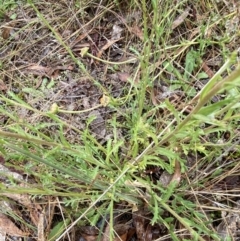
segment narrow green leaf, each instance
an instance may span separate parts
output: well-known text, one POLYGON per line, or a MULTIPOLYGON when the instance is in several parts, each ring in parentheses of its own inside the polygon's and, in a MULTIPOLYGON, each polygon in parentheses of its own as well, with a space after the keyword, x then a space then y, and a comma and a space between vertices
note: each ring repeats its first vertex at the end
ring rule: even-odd
POLYGON ((66 219, 65 221, 58 222, 51 230, 48 237, 48 241, 53 241, 57 239, 64 231, 65 230, 67 225, 70 223, 70 219, 66 219))

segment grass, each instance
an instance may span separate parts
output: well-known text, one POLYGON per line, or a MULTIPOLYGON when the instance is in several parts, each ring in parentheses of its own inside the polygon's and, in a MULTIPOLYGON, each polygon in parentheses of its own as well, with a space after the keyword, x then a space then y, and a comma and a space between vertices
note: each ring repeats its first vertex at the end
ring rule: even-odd
MULTIPOLYGON (((1 39, 4 47, 9 49, 8 54, 1 56, 1 77, 6 83, 6 90, 2 86, 0 113, 2 124, 0 132, 1 152, 7 167, 23 173, 34 181, 31 185, 26 178, 20 188, 19 181, 10 177, 11 185, 1 184, 1 193, 28 194, 34 202, 46 204, 51 197, 55 205, 53 211, 56 218, 51 220, 49 231, 43 230, 47 240, 72 240, 68 235, 87 225, 97 225, 103 237, 109 235, 111 240, 116 240, 114 230, 116 213, 140 213, 144 218, 146 210, 151 213, 150 220, 152 231, 156 224, 166 229, 157 239, 171 238, 169 240, 222 240, 217 227, 221 222, 220 215, 226 210, 231 214, 236 206, 237 199, 237 188, 222 188, 222 181, 229 177, 238 176, 239 170, 239 87, 240 81, 236 45, 239 33, 234 24, 237 17, 237 5, 225 6, 225 2, 206 1, 194 2, 193 6, 186 1, 175 3, 168 1, 160 6, 157 1, 139 1, 135 0, 128 3, 114 1, 102 5, 94 2, 84 2, 80 8, 76 2, 69 3, 59 2, 49 8, 49 3, 30 1, 22 3, 21 8, 12 5, 8 2, 2 4, 4 14, 11 16, 22 13, 35 17, 29 19, 27 25, 8 25, 15 30, 5 39, 1 39), (111 36, 108 32, 112 29, 111 16, 116 22, 125 19, 119 25, 126 29, 120 46, 125 57, 120 61, 111 58, 111 50, 107 48, 102 56, 96 57, 94 45, 111 36), (34 72, 22 65, 18 68, 19 56, 25 61, 28 57, 37 66, 72 65, 76 74, 63 71, 63 79, 54 76, 56 69, 50 74, 44 75, 34 72), (87 31, 90 45, 76 50, 71 46, 71 38, 76 39, 87 31), (128 80, 108 81, 118 72, 130 72, 128 80), (164 171, 174 175, 167 185, 163 184, 160 177, 164 171), (106 219, 110 224, 110 232, 98 225, 100 219, 106 219), (75 99, 66 101, 62 96, 67 95, 71 96, 71 91, 82 97, 75 99), (207 63, 210 58, 216 62, 219 56, 221 64, 211 65, 207 63), (101 116, 104 120, 103 127, 96 122, 101 116), (41 54, 41 48, 48 48, 47 55, 41 54), (133 14, 136 22, 127 21, 133 14), (40 39, 34 39, 34 34, 42 35, 40 39), (65 30, 70 30, 70 35, 64 36, 65 30), (95 35, 91 33, 89 26, 95 30, 95 35), (136 32, 136 25, 143 31, 136 32), (83 82, 83 87, 79 87, 79 80, 83 82), (21 41, 27 43, 26 47, 21 45, 21 41), (100 39, 93 40, 96 34, 100 39), (82 89, 90 95, 77 90, 82 89), (63 5, 67 11, 61 11, 63 5), (57 216, 57 210, 63 210, 57 216), (186 7, 192 8, 187 12, 186 7), (16 43, 15 48, 10 45, 16 43)), ((26 230, 34 236, 39 236, 34 225, 26 230)), ((14 20, 9 20, 4 26, 10 23, 14 24, 14 20)), ((22 216, 18 223, 25 223, 22 216)), ((234 239, 233 233, 227 238, 234 239)), ((149 232, 144 227, 142 233, 149 232)), ((1 29, 6 32, 7 26, 1 29)))

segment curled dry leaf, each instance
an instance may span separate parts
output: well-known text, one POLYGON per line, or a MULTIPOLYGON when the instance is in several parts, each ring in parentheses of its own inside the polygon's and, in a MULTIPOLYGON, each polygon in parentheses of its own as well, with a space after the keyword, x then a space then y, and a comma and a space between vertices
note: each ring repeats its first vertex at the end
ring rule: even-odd
MULTIPOLYGON (((128 233, 129 226, 125 224, 117 224, 113 227, 114 231, 114 237, 113 241, 127 241, 128 233)), ((110 224, 108 224, 107 227, 106 227, 103 235, 101 241, 109 241, 110 239, 111 231, 110 224)))
POLYGON ((84 226, 86 227, 82 227, 81 230, 81 235, 85 241, 96 241, 98 237, 99 232, 95 227, 91 226, 84 226))
POLYGON ((26 67, 26 71, 27 71, 34 74, 42 76, 43 75, 49 76, 50 77, 49 73, 51 72, 51 68, 45 67, 37 64, 33 64, 33 65, 26 67))
MULTIPOLYGON (((29 215, 33 224, 37 226, 38 222, 38 210, 41 210, 41 206, 37 204, 32 202, 29 195, 25 194, 14 193, 10 193, 6 192, 8 193, 3 193, 0 195, 5 196, 17 202, 27 208, 29 212, 29 215)), ((22 176, 19 174, 15 172, 11 172, 9 169, 4 166, 0 164, 0 173, 3 172, 5 173, 3 181, 6 182, 7 180, 7 176, 12 177, 16 180, 20 182, 23 180, 22 176)), ((20 184, 19 186, 25 188, 23 187, 27 187, 26 184, 20 184)), ((8 186, 7 183, 6 186, 8 186)))
POLYGON ((223 219, 221 223, 217 226, 216 230, 219 236, 219 237, 223 238, 220 240, 239 240, 237 239, 239 236, 239 232, 240 214, 238 213, 240 206, 240 201, 238 200, 235 205, 235 206, 232 211, 232 212, 227 213, 226 211, 222 211, 221 215, 223 219))
POLYGON ((2 34, 2 38, 4 39, 8 39, 10 36, 11 27, 3 27, 2 34))
POLYGON ((135 24, 133 27, 129 27, 129 30, 136 36, 141 40, 143 41, 144 40, 144 36, 143 32, 139 26, 135 24))
POLYGON ((144 241, 145 239, 145 219, 142 212, 140 211, 138 211, 133 214, 133 222, 136 229, 136 234, 139 241, 144 241))
POLYGON ((8 218, 8 217, 3 214, 0 213, 0 232, 2 233, 6 233, 12 236, 21 237, 29 236, 28 235, 28 233, 26 233, 21 230, 9 219, 8 218))
POLYGON ((211 78, 214 76, 214 73, 204 61, 202 64, 203 71, 204 70, 210 79, 211 78))
POLYGON ((176 18, 172 24, 172 30, 173 30, 183 23, 185 19, 186 19, 189 14, 190 10, 190 7, 187 7, 185 11, 176 18))
POLYGON ((151 229, 153 229, 152 225, 148 224, 146 229, 145 240, 146 241, 152 241, 153 239, 153 230, 151 229))
POLYGON ((130 77, 130 75, 128 73, 124 72, 118 72, 117 75, 120 81, 127 82, 128 82, 128 81, 130 77))
POLYGON ((125 241, 129 241, 132 240, 134 233, 135 235, 136 229, 133 227, 129 227, 127 236, 127 240, 125 241))
POLYGON ((101 241, 109 241, 110 239, 110 237, 111 233, 110 235, 111 229, 109 224, 108 224, 104 231, 101 241))
POLYGON ((114 231, 116 232, 115 236, 114 241, 127 241, 128 233, 129 226, 125 224, 118 224, 114 226, 114 231))
POLYGON ((46 67, 36 64, 31 64, 33 65, 27 66, 23 69, 23 72, 25 72, 33 74, 39 76, 46 76, 50 78, 55 78, 60 74, 60 70, 69 70, 71 71, 75 68, 72 65, 66 66, 47 67, 46 67))
POLYGON ((134 212, 133 215, 133 223, 136 230, 137 240, 140 241, 151 241, 159 239, 159 237, 165 233, 165 229, 164 225, 155 223, 157 224, 152 225, 150 222, 152 216, 151 215, 148 210, 141 210, 137 212, 134 212))
POLYGON ((152 102, 154 106, 158 106, 159 104, 159 102, 156 97, 157 93, 157 90, 154 88, 151 89, 151 94, 150 94, 152 102))
POLYGON ((25 194, 21 194, 15 193, 17 194, 11 193, 2 193, 2 195, 12 199, 21 204, 28 209, 31 220, 35 226, 37 226, 39 222, 39 219, 38 210, 42 210, 41 209, 40 205, 32 203, 32 202, 29 195, 25 194))
POLYGON ((0 91, 6 91, 7 90, 7 86, 6 85, 3 81, 3 80, 0 79, 0 91))
POLYGON ((2 26, 2 38, 4 39, 8 39, 13 31, 14 25, 15 27, 15 23, 13 22, 11 22, 11 20, 9 16, 5 14, 3 14, 4 18, 6 22, 6 25, 2 26))
POLYGON ((85 38, 91 39, 90 38, 89 34, 94 30, 92 29, 88 29, 90 30, 83 29, 83 33, 76 38, 71 44, 70 47, 71 45, 71 49, 72 48, 77 44, 83 40, 85 38))
POLYGON ((106 44, 101 48, 97 54, 97 57, 100 58, 105 50, 106 50, 110 47, 115 43, 122 39, 123 38, 119 38, 119 39, 108 40, 106 44))

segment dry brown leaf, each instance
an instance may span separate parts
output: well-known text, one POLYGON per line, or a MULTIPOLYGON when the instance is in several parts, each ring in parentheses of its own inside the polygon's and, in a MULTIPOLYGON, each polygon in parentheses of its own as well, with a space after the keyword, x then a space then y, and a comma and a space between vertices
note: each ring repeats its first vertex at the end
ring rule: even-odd
POLYGON ((24 232, 17 227, 6 215, 0 213, 0 232, 2 233, 6 233, 12 236, 21 237, 25 237, 29 235, 29 234, 24 232))
POLYGON ((118 39, 108 40, 106 44, 101 48, 97 54, 97 57, 100 58, 105 50, 106 50, 110 47, 115 43, 122 39, 121 37, 120 39, 118 39))
POLYGON ((7 87, 3 81, 4 80, 0 80, 0 91, 6 91, 7 89, 7 87))
POLYGON ((138 211, 133 213, 133 222, 136 229, 136 234, 139 241, 144 241, 145 239, 145 219, 143 215, 144 212, 142 211, 138 211))
POLYGON ((56 75, 60 73, 58 70, 70 70, 70 71, 74 69, 74 67, 72 65, 66 66, 47 67, 46 67, 36 64, 34 64, 26 67, 25 68, 24 72, 28 72, 37 75, 42 76, 46 76, 50 78, 55 78, 58 76, 56 75))
POLYGON ((173 30, 183 23, 185 19, 186 19, 189 14, 191 8, 189 7, 187 7, 185 11, 176 18, 172 24, 172 30, 173 30))
MULTIPOLYGON (((114 231, 114 237, 113 241, 126 241, 127 239, 129 226, 125 224, 117 224, 113 227, 114 231)), ((102 237, 101 241, 108 241, 110 240, 110 236, 111 230, 110 224, 109 223, 106 227, 102 237)))
MULTIPOLYGON (((31 220, 35 226, 37 226, 39 221, 39 211, 43 210, 42 209, 40 205, 36 203, 33 203, 31 199, 30 200, 30 195, 25 194, 13 193, 2 193, 2 195, 14 200, 28 209, 31 220)), ((5 167, 1 166, 1 170, 5 170, 10 177, 10 175, 12 176, 16 179, 20 181, 22 180, 22 176, 20 174, 13 172, 9 171, 7 168, 3 169, 5 167)), ((20 184, 20 187, 27 187, 27 185, 25 184, 20 184)))
POLYGON ((151 94, 150 94, 152 102, 154 106, 158 106, 159 102, 156 97, 157 93, 156 94, 156 89, 152 88, 151 90, 151 94))
POLYGON ((50 77, 49 72, 50 74, 53 70, 50 68, 42 66, 37 64, 33 64, 33 65, 25 67, 25 70, 22 71, 26 72, 39 76, 45 76, 50 77))
POLYGON ((202 69, 205 71, 209 78, 212 78, 214 75, 214 73, 208 66, 204 61, 202 64, 202 69))
POLYGON ((57 69, 53 71, 51 75, 52 78, 55 79, 60 75, 60 71, 61 70, 57 69))
POLYGON ((85 241, 96 241, 98 237, 99 231, 93 226, 84 226, 86 227, 82 227, 81 230, 81 234, 85 241))
POLYGON ((116 233, 114 240, 115 241, 126 241, 128 236, 128 234, 129 226, 125 224, 118 224, 114 226, 114 229, 116 233))
POLYGON ((1 194, 16 201, 24 206, 28 208, 32 206, 32 203, 28 195, 27 194, 9 193, 5 193, 1 194))
POLYGON ((11 193, 5 193, 1 194, 16 201, 26 207, 28 210, 29 211, 31 220, 35 226, 37 226, 39 222, 39 216, 38 211, 41 211, 41 206, 37 204, 32 203, 31 199, 30 201, 30 196, 26 194, 21 194, 15 193, 17 194, 11 193))
POLYGON ((174 175, 173 175, 170 183, 175 182, 177 186, 180 182, 181 180, 181 169, 179 161, 176 160, 175 163, 175 168, 174 175))
POLYGON ((145 237, 145 241, 152 241, 153 239, 152 235, 153 237, 153 229, 152 231, 153 227, 151 224, 148 224, 146 230, 145 237))
POLYGON ((10 17, 4 14, 5 21, 8 23, 6 25, 2 27, 2 38, 4 39, 8 39, 10 37, 11 33, 11 30, 12 32, 14 25, 15 27, 15 23, 12 23, 10 18, 8 18, 10 17))
POLYGON ((72 48, 77 44, 87 37, 88 38, 91 40, 91 39, 89 35, 93 30, 93 29, 88 30, 90 31, 84 31, 84 33, 78 36, 73 42, 70 47, 72 48))
POLYGON ((108 224, 105 229, 103 234, 102 237, 101 241, 109 241, 110 239, 110 225, 108 224))
POLYGON ((10 37, 10 33, 12 28, 8 26, 9 27, 3 27, 2 34, 2 38, 4 39, 8 39, 10 37))
POLYGON ((5 160, 3 156, 0 156, 0 164, 3 165, 5 164, 5 160))
POLYGON ((130 77, 130 75, 128 73, 124 72, 118 72, 117 75, 120 81, 127 82, 128 82, 128 81, 130 77))
POLYGON ((129 241, 132 240, 133 235, 136 233, 136 229, 133 227, 129 227, 128 233, 127 236, 127 240, 125 241, 129 241))
POLYGON ((137 25, 132 26, 134 27, 129 27, 129 29, 131 32, 132 33, 136 36, 141 40, 143 41, 144 39, 144 35, 142 29, 137 25))

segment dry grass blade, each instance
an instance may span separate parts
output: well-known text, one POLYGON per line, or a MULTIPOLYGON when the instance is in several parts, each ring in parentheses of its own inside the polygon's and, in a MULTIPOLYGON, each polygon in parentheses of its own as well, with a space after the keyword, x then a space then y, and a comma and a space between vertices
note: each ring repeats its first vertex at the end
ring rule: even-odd
POLYGON ((44 220, 45 216, 44 213, 40 213, 37 227, 38 233, 37 235, 38 237, 37 241, 45 241, 44 225, 44 220))

